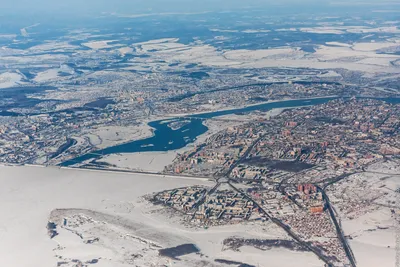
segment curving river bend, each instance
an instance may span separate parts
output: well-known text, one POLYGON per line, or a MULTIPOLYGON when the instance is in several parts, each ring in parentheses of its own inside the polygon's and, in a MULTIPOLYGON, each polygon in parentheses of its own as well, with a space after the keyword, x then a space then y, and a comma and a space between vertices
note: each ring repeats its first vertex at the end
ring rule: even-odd
MULTIPOLYGON (((258 110, 261 111, 266 111, 277 108, 284 108, 305 106, 322 104, 338 98, 339 97, 327 97, 325 98, 319 98, 296 100, 288 100, 266 103, 235 109, 227 110, 191 115, 163 120, 152 121, 148 125, 154 129, 154 133, 151 137, 122 144, 110 147, 90 153, 81 156, 61 163, 60 166, 71 166, 92 159, 98 159, 105 155, 120 153, 151 152, 156 151, 167 151, 179 149, 184 147, 188 144, 194 142, 198 136, 207 132, 208 128, 203 124, 203 120, 225 115, 240 113, 244 113, 258 110), (190 121, 178 130, 174 130, 168 127, 168 122, 175 121, 184 121, 190 121)), ((392 99, 381 99, 388 102, 399 103, 399 97, 392 99)))

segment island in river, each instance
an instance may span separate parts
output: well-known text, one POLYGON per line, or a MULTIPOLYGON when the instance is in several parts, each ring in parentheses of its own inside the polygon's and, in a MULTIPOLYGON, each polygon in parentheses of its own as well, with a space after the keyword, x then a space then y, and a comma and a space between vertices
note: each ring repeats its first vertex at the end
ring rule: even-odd
POLYGON ((95 160, 110 154, 126 153, 168 151, 180 149, 193 142, 201 135, 207 132, 208 128, 202 123, 206 120, 221 116, 233 114, 242 114, 254 111, 267 111, 272 109, 281 108, 297 107, 322 104, 338 97, 327 97, 320 98, 278 101, 265 103, 241 108, 204 113, 184 116, 182 117, 172 118, 168 121, 174 122, 185 121, 186 123, 178 130, 173 130, 165 120, 160 120, 149 122, 149 126, 154 129, 153 136, 140 140, 138 140, 115 146, 110 147, 89 153, 66 161, 60 164, 60 166, 69 167, 86 162, 90 160, 95 160))

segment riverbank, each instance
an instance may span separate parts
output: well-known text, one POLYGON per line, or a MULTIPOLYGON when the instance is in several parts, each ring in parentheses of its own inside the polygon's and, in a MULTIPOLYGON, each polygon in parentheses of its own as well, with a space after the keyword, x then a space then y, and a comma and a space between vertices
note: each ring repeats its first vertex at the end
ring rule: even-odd
POLYGON ((327 98, 321 98, 294 100, 287 100, 249 106, 244 108, 217 111, 215 112, 202 113, 183 117, 169 118, 176 121, 190 119, 190 122, 178 130, 174 131, 165 123, 165 119, 149 122, 148 125, 154 129, 154 135, 149 138, 134 141, 96 151, 62 163, 61 166, 72 166, 78 163, 86 163, 91 159, 98 159, 106 155, 122 153, 152 152, 157 151, 171 151, 183 148, 190 144, 194 143, 198 137, 204 134, 209 130, 203 123, 204 120, 211 119, 215 117, 220 117, 228 115, 248 113, 256 111, 266 112, 275 109, 282 109, 322 104, 337 98, 331 97, 327 98))
MULTIPOLYGON (((99 159, 107 155, 113 154, 117 154, 145 152, 153 152, 157 151, 161 152, 177 150, 185 147, 190 144, 193 144, 198 138, 209 130, 203 123, 206 120, 212 119, 219 116, 218 122, 224 121, 219 118, 228 115, 247 114, 254 111, 264 112, 275 109, 283 109, 316 105, 322 104, 338 98, 332 97, 327 98, 318 98, 295 100, 286 100, 248 106, 244 108, 217 111, 215 112, 201 113, 189 116, 169 118, 172 121, 186 120, 190 119, 190 122, 178 130, 172 130, 168 125, 165 118, 149 122, 148 126, 154 129, 153 134, 151 137, 121 144, 103 149, 91 152, 73 159, 68 160, 60 164, 62 166, 73 166, 77 164, 86 164, 94 159, 99 159)), ((392 103, 399 103, 400 98, 381 98, 380 100, 392 103)))
POLYGON ((206 141, 206 139, 224 129, 238 125, 260 118, 260 116, 271 117, 278 115, 285 109, 282 108, 276 108, 262 114, 256 114, 247 116, 232 114, 218 117, 218 120, 209 119, 202 122, 208 129, 205 133, 198 136, 194 142, 187 145, 180 149, 170 151, 152 152, 126 153, 110 154, 95 161, 91 167, 96 168, 96 164, 100 163, 102 168, 107 168, 107 167, 127 170, 142 171, 146 171, 158 173, 162 172, 166 166, 172 164, 177 155, 185 152, 193 148, 194 146, 206 141))
POLYGON ((311 100, 315 99, 334 98, 339 98, 339 96, 337 95, 329 95, 327 96, 316 97, 304 98, 297 98, 299 99, 291 98, 284 98, 276 100, 272 100, 264 101, 252 104, 237 106, 239 107, 233 107, 219 108, 215 110, 199 112, 191 113, 173 114, 167 115, 166 114, 165 119, 177 118, 186 117, 196 116, 194 117, 201 117, 201 115, 215 112, 219 112, 234 111, 240 109, 244 109, 262 105, 280 102, 287 101, 292 101, 311 100))
POLYGON ((214 259, 225 259, 243 262, 255 266, 259 263, 269 262, 271 266, 292 267, 302 264, 302 266, 320 266, 321 262, 310 252, 298 252, 280 248, 274 248, 264 251, 253 248, 242 248, 241 251, 223 250, 223 241, 227 238, 234 236, 247 239, 287 239, 285 233, 271 223, 267 222, 261 225, 254 222, 242 225, 233 225, 204 229, 190 229, 179 223, 171 211, 160 215, 159 208, 143 200, 144 195, 171 189, 196 185, 212 187, 214 183, 200 179, 191 179, 162 176, 64 168, 20 166, 10 167, 0 166, 0 180, 2 184, 0 188, 0 211, 3 216, 0 227, 0 266, 22 266, 26 267, 47 266, 56 266, 60 262, 67 262, 69 266, 76 265, 71 261, 77 259, 85 263, 97 258, 99 266, 132 266, 132 260, 127 255, 143 255, 143 261, 140 256, 134 262, 140 266, 148 266, 152 261, 168 265, 169 259, 159 257, 157 249, 168 248, 189 243, 195 244, 200 250, 202 255, 194 254, 188 255, 173 263, 176 267, 201 266, 206 261, 209 266, 214 265, 214 259), (57 235, 50 239, 46 226, 51 219, 56 223, 57 235), (66 218, 66 225, 63 225, 63 218, 66 218), (152 244, 159 246, 156 250, 152 244))

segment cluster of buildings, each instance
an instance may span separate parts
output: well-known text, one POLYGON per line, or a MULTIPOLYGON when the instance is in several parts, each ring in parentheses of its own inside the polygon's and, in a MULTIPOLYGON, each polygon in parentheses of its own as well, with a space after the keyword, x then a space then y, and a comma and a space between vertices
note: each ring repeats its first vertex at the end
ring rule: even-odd
POLYGON ((308 209, 310 213, 322 213, 325 209, 325 202, 322 193, 318 190, 316 186, 312 184, 299 184, 297 187, 297 191, 294 191, 293 188, 285 188, 286 193, 290 198, 294 199, 297 204, 302 207, 308 209))
POLYGON ((199 206, 198 210, 194 213, 194 219, 200 222, 205 222, 210 225, 214 225, 224 223, 236 223, 252 219, 260 218, 259 208, 255 204, 252 200, 247 199, 243 194, 230 190, 223 190, 221 191, 217 191, 210 195, 207 195, 203 203, 199 206))
POLYGON ((255 82, 249 82, 244 86, 243 79, 240 75, 230 76, 229 82, 222 78, 222 83, 219 83, 216 87, 208 89, 208 94, 203 91, 193 92, 197 88, 190 88, 190 93, 183 94, 184 97, 176 98, 178 101, 172 103, 171 109, 182 107, 192 108, 187 110, 192 112, 204 110, 204 108, 212 109, 233 106, 240 106, 273 100, 277 100, 285 98, 291 98, 295 99, 315 97, 340 94, 344 86, 337 83, 326 83, 319 81, 312 82, 294 81, 289 81, 275 80, 255 82))
POLYGON ((348 262, 347 256, 339 239, 334 225, 326 208, 325 200, 319 189, 314 184, 303 184, 287 187, 281 190, 276 186, 270 186, 266 188, 255 187, 247 188, 246 192, 238 190, 229 184, 218 184, 213 188, 208 188, 197 186, 176 189, 160 192, 152 196, 151 201, 156 204, 172 208, 184 215, 186 221, 191 225, 204 227, 229 224, 242 223, 248 221, 257 221, 261 223, 272 218, 278 220, 294 234, 333 262, 341 263, 348 262))
POLYGON ((314 247, 320 250, 322 254, 338 263, 348 263, 348 259, 341 243, 337 235, 335 228, 327 211, 319 213, 311 213, 307 211, 299 210, 295 214, 281 217, 282 222, 289 226, 291 230, 303 240, 310 243, 314 247))
MULTIPOLYGON (((226 129, 212 136, 193 150, 179 156, 165 171, 183 173, 195 175, 200 172, 215 178, 223 177, 228 178, 231 183, 243 183, 247 189, 246 196, 242 201, 235 199, 239 203, 240 211, 237 216, 224 217, 231 212, 231 200, 240 196, 227 191, 219 191, 218 196, 208 195, 194 214, 198 218, 216 221, 233 220, 245 221, 254 218, 271 217, 279 221, 282 227, 285 227, 333 263, 348 264, 351 257, 346 253, 343 237, 335 215, 330 214, 331 205, 323 188, 328 185, 332 192, 346 192, 345 199, 338 204, 341 211, 350 216, 359 216, 369 210, 367 206, 371 204, 371 199, 377 199, 382 192, 367 192, 371 189, 360 181, 360 188, 365 188, 368 199, 357 199, 358 193, 351 194, 352 189, 347 189, 345 177, 364 170, 369 166, 384 159, 398 156, 400 145, 400 105, 392 104, 374 99, 349 99, 331 101, 325 104, 304 108, 287 110, 273 118, 267 118, 262 121, 255 121, 226 129), (335 191, 336 186, 344 189, 335 191)), ((339 198, 334 193, 335 201, 339 198)))
MULTIPOLYGON (((32 163, 41 158, 45 161, 51 154, 56 152, 58 147, 66 142, 65 134, 56 137, 57 133, 68 131, 68 127, 62 128, 52 124, 55 120, 48 116, 42 115, 37 116, 14 118, 13 120, 9 120, 0 127, 0 162, 9 163, 32 163)), ((7 120, 7 118, 0 118, 0 120, 7 120)))
POLYGON ((316 248, 320 250, 322 254, 336 262, 349 262, 343 249, 342 245, 337 236, 336 230, 329 214, 326 208, 326 202, 321 191, 313 184, 299 184, 296 186, 289 186, 284 188, 284 190, 278 190, 278 188, 270 186, 264 189, 256 188, 249 190, 249 194, 251 198, 260 203, 263 209, 271 216, 279 220, 301 239, 316 248))
POLYGON ((367 99, 359 100, 335 100, 328 103, 307 108, 288 110, 271 119, 267 118, 263 121, 256 121, 223 130, 211 137, 198 149, 180 155, 165 171, 192 174, 196 174, 200 172, 204 175, 214 176, 219 173, 229 172, 230 177, 242 182, 257 184, 268 182, 279 182, 289 176, 292 182, 301 183, 321 183, 341 175, 352 172, 378 161, 387 156, 398 154, 400 145, 399 133, 400 119, 398 115, 400 111, 399 105, 393 105, 382 101, 367 99))
POLYGON ((261 132, 255 133, 253 127, 243 128, 245 127, 229 127, 225 130, 210 137, 206 142, 207 145, 203 146, 198 150, 199 146, 196 146, 193 151, 188 151, 178 156, 173 165, 167 166, 165 172, 184 173, 182 172, 191 173, 200 173, 204 176, 211 176, 216 173, 221 172, 227 169, 239 158, 243 155, 255 139, 260 137, 262 133, 261 132))
POLYGON ((78 156, 95 149, 96 144, 89 138, 99 127, 104 128, 117 125, 121 127, 141 124, 136 118, 143 117, 144 111, 143 107, 139 109, 140 103, 133 111, 126 107, 128 104, 123 104, 109 105, 104 108, 96 107, 89 107, 69 108, 57 111, 29 114, 22 113, 17 116, 0 116, 0 162, 18 164, 57 164, 73 157, 78 156), (73 140, 73 146, 68 146, 68 140, 73 140))
POLYGON ((155 195, 152 200, 154 204, 161 204, 167 206, 184 213, 191 223, 210 226, 211 225, 216 225, 237 223, 250 220, 260 219, 262 216, 255 202, 249 199, 243 194, 228 187, 220 190, 215 189, 207 189, 203 187, 188 187, 161 192, 155 195))
POLYGON ((265 211, 272 216, 275 217, 287 216, 295 214, 299 207, 294 203, 296 202, 291 201, 285 193, 280 191, 275 187, 270 187, 262 190, 258 188, 254 190, 248 190, 251 198, 258 202, 265 211))
POLYGON ((168 206, 180 211, 187 213, 192 211, 196 206, 196 204, 203 200, 207 191, 207 189, 203 187, 190 187, 186 188, 182 188, 176 189, 169 191, 164 191, 159 193, 154 196, 153 201, 156 203, 161 203, 168 206))
MULTIPOLYGON (((307 85, 300 81, 294 82, 282 81, 282 71, 270 70, 260 70, 260 74, 272 79, 265 82, 255 82, 244 74, 242 70, 237 70, 236 76, 218 72, 203 79, 195 79, 196 83, 191 82, 194 78, 179 74, 148 73, 144 74, 125 72, 101 71, 104 61, 113 62, 113 56, 100 54, 96 62, 83 60, 78 62, 76 66, 61 65, 73 74, 54 78, 44 83, 54 89, 41 92, 37 97, 34 90, 25 101, 35 100, 37 104, 22 103, 23 109, 5 99, 0 103, 10 108, 5 111, 14 112, 12 116, 0 114, 0 162, 11 163, 57 164, 61 162, 94 150, 96 145, 87 136, 98 126, 122 126, 135 124, 153 115, 166 114, 184 114, 215 110, 223 108, 247 105, 287 97, 299 98, 334 94, 342 89, 342 84, 311 81, 307 85), (65 153, 61 153, 56 159, 52 156, 66 143, 66 139, 77 137, 76 144, 65 153), (78 67, 89 68, 94 71, 86 75, 73 75, 74 69, 78 67), (112 105, 97 107, 90 104, 104 98, 112 100, 112 105), (57 90, 58 86, 64 90, 57 90)), ((212 166, 221 165, 228 167, 236 157, 242 155, 246 147, 259 133, 244 132, 240 129, 234 129, 230 134, 233 141, 230 148, 215 155, 206 151, 201 151, 202 157, 190 160, 195 167, 200 163, 212 166)), ((176 166, 171 171, 182 172, 188 171, 186 166, 176 166)), ((208 172, 209 167, 197 169, 198 173, 208 172)), ((170 126, 174 128, 183 126, 182 122, 170 126)), ((306 72, 304 78, 312 79, 310 73, 306 72)), ((298 70, 300 74, 304 71, 298 70)))

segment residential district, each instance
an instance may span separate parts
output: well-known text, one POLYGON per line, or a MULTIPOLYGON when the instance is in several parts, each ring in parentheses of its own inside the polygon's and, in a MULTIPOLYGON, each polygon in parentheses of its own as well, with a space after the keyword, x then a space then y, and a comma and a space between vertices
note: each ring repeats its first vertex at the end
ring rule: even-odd
POLYGON ((346 183, 357 183, 357 175, 378 162, 393 162, 398 165, 400 152, 400 106, 379 100, 354 98, 345 100, 334 100, 322 105, 286 110, 276 117, 264 118, 220 131, 193 149, 177 156, 174 163, 165 168, 165 173, 199 176, 208 176, 217 183, 213 188, 196 187, 182 188, 157 193, 150 198, 153 203, 173 209, 184 215, 185 221, 195 226, 209 227, 214 225, 271 221, 281 227, 293 239, 314 253, 329 266, 355 266, 355 259, 341 228, 340 218, 356 218, 366 213, 377 205, 391 205, 395 192, 389 192, 382 186, 375 188, 364 183, 359 186, 365 191, 359 195, 360 200, 355 196, 349 197, 342 188, 346 183), (335 209, 328 195, 327 190, 330 196, 334 196, 335 209), (356 179, 347 182, 346 178, 353 175, 356 179))
MULTIPOLYGON (((270 78, 263 81, 256 81, 243 70, 236 70, 228 74, 215 70, 212 75, 204 75, 200 78, 183 76, 178 74, 165 74, 157 73, 142 75, 142 74, 115 72, 97 72, 90 75, 71 78, 61 78, 44 86, 22 86, 0 92, 0 162, 18 164, 42 164, 55 165, 87 153, 94 152, 101 146, 106 146, 104 138, 98 131, 109 131, 105 128, 113 127, 121 129, 146 125, 148 121, 166 117, 239 107, 273 100, 292 99, 299 99, 339 95, 374 94, 357 86, 351 86, 339 81, 337 77, 324 76, 329 70, 278 69, 261 69, 257 75, 270 78), (297 79, 283 78, 284 74, 296 75, 297 79), (56 90, 60 86, 64 90, 56 90)), ((118 137, 118 131, 115 132, 114 139, 120 140, 109 145, 114 145, 134 140, 135 136, 118 137)), ((342 75, 356 79, 354 75, 343 70, 342 75)), ((388 97, 394 94, 383 94, 388 97)))

